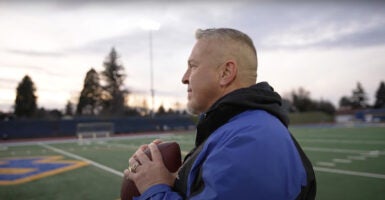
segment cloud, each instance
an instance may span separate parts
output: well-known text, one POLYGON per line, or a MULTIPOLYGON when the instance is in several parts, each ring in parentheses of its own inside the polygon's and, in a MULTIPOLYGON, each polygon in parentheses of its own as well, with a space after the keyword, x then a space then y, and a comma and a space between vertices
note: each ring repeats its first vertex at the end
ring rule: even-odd
POLYGON ((5 52, 13 54, 21 55, 26 56, 33 56, 50 57, 61 57, 66 55, 64 53, 56 52, 47 52, 31 50, 13 49, 6 49, 5 52))
MULTIPOLYGON (((63 78, 63 76, 68 74, 63 73, 62 70, 58 70, 57 68, 41 66, 30 65, 18 64, 7 64, 6 66, 2 66, 0 67, 3 72, 2 77, 0 77, 0 82, 5 83, 5 82, 9 83, 6 85, 14 85, 22 80, 22 78, 26 75, 32 76, 32 74, 35 75, 51 77, 56 77, 53 79, 63 78)), ((33 81, 40 81, 33 78, 35 77, 31 77, 33 81)), ((5 85, 1 84, 0 85, 4 86, 5 85)))
POLYGON ((301 2, 295 2, 278 4, 276 3, 258 3, 240 4, 234 9, 243 11, 235 14, 229 24, 230 24, 241 30, 247 30, 247 32, 253 39, 256 46, 272 50, 282 48, 288 49, 307 48, 345 48, 353 46, 360 47, 379 45, 385 44, 385 14, 383 11, 385 8, 385 2, 370 1, 368 2, 348 2, 344 1, 340 2, 301 2))
POLYGON ((12 78, 2 78, 4 77, 0 78, 0 84, 2 87, 3 88, 11 89, 15 89, 14 86, 18 84, 19 80, 16 80, 12 78))
POLYGON ((265 46, 273 47, 294 48, 319 47, 343 47, 358 46, 356 47, 379 45, 385 44, 385 20, 369 19, 361 21, 356 20, 344 21, 319 21, 312 23, 306 23, 298 25, 294 25, 282 33, 278 33, 268 36, 264 41, 265 46))

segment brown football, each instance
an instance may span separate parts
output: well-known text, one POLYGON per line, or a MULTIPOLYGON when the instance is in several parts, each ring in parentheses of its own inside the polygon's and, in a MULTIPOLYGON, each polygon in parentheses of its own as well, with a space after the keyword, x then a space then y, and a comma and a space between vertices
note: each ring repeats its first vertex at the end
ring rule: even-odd
MULTIPOLYGON (((179 144, 175 142, 163 142, 157 145, 162 155, 163 161, 166 167, 169 171, 173 173, 177 171, 181 165, 181 153, 179 144)), ((134 196, 139 196, 140 194, 134 182, 125 178, 124 177, 122 182, 121 189, 121 200, 132 200, 134 196)), ((151 159, 151 153, 149 149, 147 149, 143 152, 145 152, 147 156, 151 159)))

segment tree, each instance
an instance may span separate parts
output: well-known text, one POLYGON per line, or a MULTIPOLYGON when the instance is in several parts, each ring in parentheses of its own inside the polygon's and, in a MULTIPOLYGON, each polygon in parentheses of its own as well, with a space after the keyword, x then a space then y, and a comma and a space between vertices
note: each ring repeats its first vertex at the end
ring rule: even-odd
POLYGON ((167 114, 169 115, 173 115, 178 114, 178 112, 173 110, 174 109, 170 108, 167 110, 167 114))
POLYGON ((368 100, 366 94, 366 93, 362 87, 360 83, 361 82, 357 82, 356 90, 355 88, 352 92, 351 104, 352 102, 352 108, 355 109, 366 108, 368 106, 367 101, 368 100))
POLYGON ((300 87, 297 91, 293 90, 291 93, 291 95, 290 99, 285 99, 285 97, 282 101, 282 108, 288 112, 293 112, 297 111, 299 112, 320 111, 330 115, 334 115, 335 111, 335 107, 334 106, 331 102, 327 101, 321 99, 320 101, 314 100, 310 98, 310 92, 305 90, 304 88, 300 87))
POLYGON ((283 110, 287 113, 294 112, 296 111, 291 101, 292 100, 290 100, 286 98, 282 98, 282 104, 281 106, 283 110))
POLYGON ((376 92, 376 98, 374 106, 374 108, 384 108, 385 106, 385 83, 382 81, 380 84, 380 85, 377 91, 376 92))
POLYGON ((165 115, 166 113, 166 111, 163 105, 160 105, 159 109, 158 107, 157 115, 165 115))
POLYGON ((366 94, 366 93, 360 83, 361 82, 357 82, 357 84, 356 89, 353 89, 352 94, 350 97, 344 96, 340 99, 339 104, 340 108, 349 109, 358 109, 367 108, 368 106, 367 102, 368 100, 366 94))
POLYGON ((63 114, 62 114, 60 110, 57 109, 47 110, 46 109, 42 107, 42 108, 37 109, 36 114, 36 118, 41 119, 56 120, 61 119, 63 114))
POLYGON ((322 100, 321 99, 318 103, 317 101, 317 110, 328 114, 330 115, 334 115, 336 110, 334 106, 331 102, 322 100))
POLYGON ((102 96, 102 101, 103 113, 109 115, 119 115, 123 114, 125 105, 125 95, 129 92, 124 89, 124 81, 125 77, 123 65, 118 62, 119 57, 117 53, 113 47, 111 51, 106 58, 103 64, 105 70, 101 72, 102 77, 104 81, 102 96))
POLYGON ((98 113, 100 109, 101 101, 101 95, 102 89, 99 82, 100 82, 99 76, 97 72, 92 68, 87 72, 85 79, 84 80, 83 88, 80 95, 77 107, 76 114, 81 115, 94 115, 98 113))
POLYGON ((302 112, 310 111, 314 110, 316 106, 314 104, 310 98, 310 92, 307 91, 303 88, 301 87, 297 90, 299 91, 292 91, 291 96, 291 98, 292 104, 297 111, 302 112))
POLYGON ((65 111, 64 114, 68 116, 73 116, 74 112, 73 111, 74 107, 73 109, 73 103, 71 101, 67 101, 67 103, 65 107, 65 111))
POLYGON ((352 104, 351 99, 349 97, 345 96, 343 96, 339 101, 339 107, 341 108, 350 109, 352 104))
POLYGON ((37 96, 35 95, 36 89, 34 84, 31 78, 27 75, 26 75, 19 84, 17 88, 15 103, 15 108, 14 112, 17 117, 33 117, 37 109, 37 105, 36 100, 37 102, 37 96))

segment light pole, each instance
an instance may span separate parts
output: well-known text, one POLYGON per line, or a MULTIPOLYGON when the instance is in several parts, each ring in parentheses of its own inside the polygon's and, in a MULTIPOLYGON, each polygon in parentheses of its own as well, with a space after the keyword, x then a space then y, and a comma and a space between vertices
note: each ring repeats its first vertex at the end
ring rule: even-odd
POLYGON ((152 35, 153 31, 159 30, 160 26, 160 25, 158 22, 150 20, 143 20, 141 23, 142 28, 149 31, 149 50, 150 70, 150 91, 152 104, 151 109, 151 115, 153 118, 155 111, 155 98, 154 81, 153 62, 153 37, 152 35))
POLYGON ((153 50, 152 35, 152 31, 150 28, 149 33, 149 49, 150 67, 150 86, 151 98, 152 104, 151 115, 153 118, 155 111, 155 97, 154 84, 154 80, 153 63, 153 50))

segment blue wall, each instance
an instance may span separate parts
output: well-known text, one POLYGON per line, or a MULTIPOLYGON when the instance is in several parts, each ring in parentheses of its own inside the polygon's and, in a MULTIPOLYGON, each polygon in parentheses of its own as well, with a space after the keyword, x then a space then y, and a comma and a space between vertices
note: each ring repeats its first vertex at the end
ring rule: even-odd
POLYGON ((116 134, 127 133, 149 132, 152 131, 162 131, 165 127, 169 130, 179 130, 183 129, 186 130, 195 126, 195 125, 190 116, 163 116, 154 118, 136 117, 114 118, 105 119, 95 118, 79 118, 68 120, 20 120, 0 121, 0 137, 9 139, 24 138, 54 137, 71 136, 76 136, 76 128, 78 123, 103 122, 109 122, 114 124, 114 129, 116 134))
POLYGON ((355 118, 358 120, 364 121, 368 120, 366 118, 370 116, 370 120, 373 122, 384 122, 385 120, 385 110, 384 108, 382 109, 366 109, 360 110, 355 113, 355 118))

